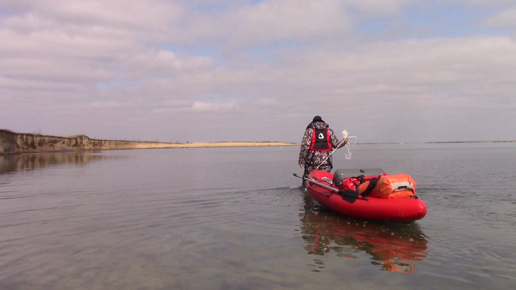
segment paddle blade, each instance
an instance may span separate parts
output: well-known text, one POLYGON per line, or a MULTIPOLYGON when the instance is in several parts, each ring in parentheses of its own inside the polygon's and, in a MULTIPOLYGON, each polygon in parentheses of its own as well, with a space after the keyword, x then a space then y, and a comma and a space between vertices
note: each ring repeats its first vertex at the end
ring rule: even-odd
POLYGON ((341 196, 343 200, 348 202, 350 203, 354 203, 359 196, 359 193, 353 190, 343 190, 345 191, 340 191, 337 193, 341 196))

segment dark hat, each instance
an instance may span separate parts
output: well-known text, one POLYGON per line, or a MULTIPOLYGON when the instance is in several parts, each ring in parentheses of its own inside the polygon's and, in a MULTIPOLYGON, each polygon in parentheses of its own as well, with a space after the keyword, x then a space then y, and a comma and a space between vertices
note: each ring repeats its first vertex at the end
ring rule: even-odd
POLYGON ((317 121, 321 122, 324 122, 320 116, 316 116, 314 117, 312 122, 319 122, 317 121))

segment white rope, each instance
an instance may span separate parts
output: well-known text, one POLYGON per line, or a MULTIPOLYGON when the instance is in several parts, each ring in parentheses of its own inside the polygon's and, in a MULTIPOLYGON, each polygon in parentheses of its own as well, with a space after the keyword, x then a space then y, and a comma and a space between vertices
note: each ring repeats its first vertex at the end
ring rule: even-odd
POLYGON ((345 147, 346 147, 348 152, 349 153, 345 154, 345 158, 349 160, 351 159, 352 154, 350 150, 350 146, 353 146, 355 145, 358 139, 357 136, 348 136, 348 143, 346 143, 345 147), (355 138, 355 142, 351 145, 350 145, 349 138, 355 138))
POLYGON ((341 133, 343 134, 343 139, 328 156, 314 169, 317 170, 318 170, 321 165, 339 148, 344 141, 345 143, 346 138, 348 138, 348 140, 348 141, 345 146, 346 148, 347 146, 348 154, 345 154, 346 159, 351 159, 352 152, 351 154, 350 149, 350 145, 349 138, 354 138, 356 139, 352 146, 354 146, 356 143, 358 138, 355 136, 350 136, 348 137, 348 134, 347 130, 345 130, 341 133))
POLYGON ((320 164, 314 169, 317 170, 318 170, 321 165, 336 151, 345 140, 344 138, 335 148, 320 164))

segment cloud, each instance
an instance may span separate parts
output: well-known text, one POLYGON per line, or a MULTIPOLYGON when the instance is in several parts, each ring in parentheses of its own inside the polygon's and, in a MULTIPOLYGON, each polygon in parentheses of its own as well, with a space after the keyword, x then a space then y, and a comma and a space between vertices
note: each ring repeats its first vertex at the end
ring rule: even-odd
POLYGON ((313 1, 276 0, 250 1, 181 0, 176 1, 146 0, 131 2, 116 0, 95 1, 51 0, 47 1, 2 1, 0 23, 0 122, 3 127, 17 131, 33 131, 38 128, 51 134, 74 134, 78 131, 96 137, 109 138, 166 140, 169 136, 185 136, 191 141, 236 140, 275 140, 298 141, 302 130, 313 115, 321 115, 334 126, 352 131, 361 136, 360 141, 431 140, 470 138, 464 124, 482 128, 484 138, 516 138, 515 129, 501 130, 504 125, 515 121, 516 45, 513 35, 512 10, 502 1, 477 1, 473 4, 460 0, 452 2, 434 1, 424 4, 433 12, 446 10, 450 17, 458 13, 472 24, 463 35, 460 28, 453 35, 421 7, 421 2, 408 0, 390 1, 327 0, 313 1), (415 23, 403 20, 411 19, 414 6, 426 19, 415 23), (485 34, 485 25, 497 26, 497 33, 485 34), (177 123, 189 124, 190 132, 198 132, 198 138, 177 123), (363 27, 386 26, 372 33, 363 27))
POLYGON ((259 99, 254 102, 255 104, 265 106, 273 106, 277 104, 279 102, 275 99, 269 98, 261 98, 263 99, 259 99))
POLYGON ((225 49, 231 50, 274 43, 293 43, 328 37, 334 33, 347 32, 351 30, 352 24, 342 1, 328 0, 312 1, 281 0, 252 2, 247 5, 231 2, 222 9, 198 11, 192 14, 190 18, 185 18, 180 27, 188 28, 188 34, 177 30, 178 41, 184 44, 206 43, 210 45, 219 44, 225 49))
POLYGON ((142 51, 127 58, 124 63, 127 65, 128 70, 130 70, 131 78, 151 77, 168 78, 172 78, 180 74, 188 74, 200 70, 211 70, 215 68, 216 64, 214 60, 210 58, 201 56, 178 55, 171 51, 155 49, 147 49, 149 50, 142 51))
POLYGON ((405 0, 387 1, 365 0, 349 0, 344 2, 349 6, 357 9, 369 17, 383 15, 388 15, 397 13, 409 4, 420 2, 416 0, 405 0))
POLYGON ((347 31, 351 28, 351 24, 346 12, 341 2, 329 0, 313 1, 278 0, 274 1, 265 1, 253 6, 249 6, 236 11, 232 20, 237 24, 233 39, 238 39, 239 42, 244 41, 251 43, 263 43, 289 40, 294 41, 303 41, 312 38, 318 38, 322 35, 327 35, 342 31, 347 31))
POLYGON ((226 111, 230 111, 239 108, 239 104, 235 102, 221 104, 217 103, 209 103, 196 101, 191 105, 192 106, 183 110, 189 111, 200 112, 207 112, 226 111))
POLYGON ((497 14, 492 16, 485 20, 485 24, 489 26, 494 26, 506 28, 516 28, 516 7, 514 7, 509 9, 502 11, 497 14))
POLYGON ((53 19, 57 22, 65 25, 64 29, 71 29, 81 27, 90 27, 94 26, 103 27, 110 27, 114 29, 132 29, 138 31, 152 29, 161 29, 179 20, 184 12, 181 7, 173 2, 146 0, 133 1, 129 2, 121 0, 112 0, 108 1, 96 0, 87 1, 73 0, 52 0, 49 2, 36 1, 27 9, 29 13, 36 11, 45 18, 53 19))

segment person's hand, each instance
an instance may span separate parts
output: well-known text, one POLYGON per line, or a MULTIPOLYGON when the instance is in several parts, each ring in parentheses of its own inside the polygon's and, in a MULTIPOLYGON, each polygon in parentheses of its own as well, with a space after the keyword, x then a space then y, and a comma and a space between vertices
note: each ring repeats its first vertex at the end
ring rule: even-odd
POLYGON ((302 169, 303 168, 305 167, 303 163, 299 163, 299 165, 302 169))

